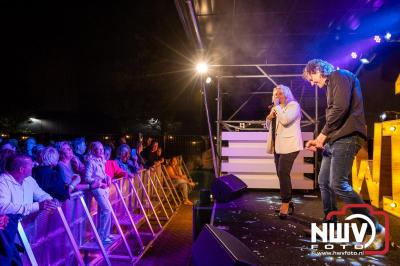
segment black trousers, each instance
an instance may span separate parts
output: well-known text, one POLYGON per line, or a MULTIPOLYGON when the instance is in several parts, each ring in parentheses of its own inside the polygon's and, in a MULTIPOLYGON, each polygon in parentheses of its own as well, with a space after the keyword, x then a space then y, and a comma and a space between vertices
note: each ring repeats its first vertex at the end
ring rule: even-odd
POLYGON ((299 153, 299 151, 298 151, 286 154, 280 154, 274 153, 275 164, 278 177, 279 177, 281 199, 283 203, 288 203, 292 198, 292 188, 290 174, 293 164, 295 159, 299 153))

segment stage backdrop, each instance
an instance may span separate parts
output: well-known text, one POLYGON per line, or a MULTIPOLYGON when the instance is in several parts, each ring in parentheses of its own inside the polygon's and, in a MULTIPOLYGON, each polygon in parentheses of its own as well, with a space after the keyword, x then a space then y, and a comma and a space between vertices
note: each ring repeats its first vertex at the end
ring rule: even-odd
MULTIPOLYGON (((226 158, 221 164, 221 170, 223 174, 233 174, 239 177, 247 184, 249 188, 268 188, 279 189, 279 181, 276 172, 273 155, 266 153, 266 146, 267 132, 222 132, 222 140, 228 142, 228 147, 222 147, 222 156, 226 158)), ((304 157, 313 157, 313 152, 304 150, 299 153, 294 163, 293 168, 291 173, 293 189, 313 189, 313 180, 304 176, 304 173, 314 173, 314 168, 313 164, 304 162, 304 157)), ((302 132, 303 140, 306 141, 313 138, 313 132, 302 132)))

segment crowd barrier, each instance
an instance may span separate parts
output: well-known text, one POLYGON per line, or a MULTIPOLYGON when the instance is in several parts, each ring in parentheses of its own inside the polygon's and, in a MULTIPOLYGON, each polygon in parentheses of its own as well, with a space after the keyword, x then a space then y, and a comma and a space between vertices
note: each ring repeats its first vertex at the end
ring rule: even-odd
POLYGON ((116 261, 121 260, 136 263, 161 233, 183 201, 182 195, 177 191, 164 168, 160 167, 160 169, 142 170, 131 179, 123 178, 113 180, 110 190, 110 196, 108 202, 111 206, 113 242, 103 246, 96 228, 97 220, 97 203, 90 192, 76 192, 71 195, 70 199, 63 203, 52 213, 42 211, 25 217, 18 225, 18 237, 26 252, 22 256, 24 265, 93 265, 102 264, 111 265, 116 261))

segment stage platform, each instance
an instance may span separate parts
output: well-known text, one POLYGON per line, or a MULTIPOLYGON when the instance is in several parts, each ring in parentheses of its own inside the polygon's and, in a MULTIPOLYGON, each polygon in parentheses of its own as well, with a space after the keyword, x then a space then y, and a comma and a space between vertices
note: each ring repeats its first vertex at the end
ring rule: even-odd
POLYGON ((310 247, 310 237, 305 235, 304 229, 310 229, 310 222, 320 222, 323 216, 321 199, 318 192, 314 192, 310 194, 304 194, 299 191, 294 195, 295 211, 294 215, 290 216, 285 220, 281 220, 274 211, 280 206, 280 199, 278 191, 269 191, 249 190, 239 198, 227 203, 217 203, 214 224, 214 225, 230 233, 244 243, 260 260, 265 265, 354 265, 400 265, 400 251, 399 247, 400 239, 400 219, 390 215, 390 228, 391 246, 389 251, 386 255, 366 256, 339 256, 319 255, 312 251, 310 247))

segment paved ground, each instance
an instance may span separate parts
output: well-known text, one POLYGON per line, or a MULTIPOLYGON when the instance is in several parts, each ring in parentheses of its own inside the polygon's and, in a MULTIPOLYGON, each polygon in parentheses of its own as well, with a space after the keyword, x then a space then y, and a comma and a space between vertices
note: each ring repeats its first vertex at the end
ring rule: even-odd
POLYGON ((180 266, 189 265, 191 258, 192 234, 192 207, 190 206, 182 205, 176 214, 160 236, 153 244, 153 246, 148 250, 144 256, 136 265, 143 266, 161 266, 159 265, 168 266, 180 266))

